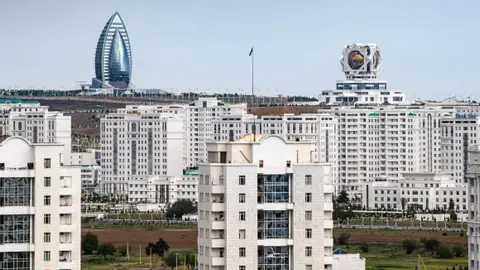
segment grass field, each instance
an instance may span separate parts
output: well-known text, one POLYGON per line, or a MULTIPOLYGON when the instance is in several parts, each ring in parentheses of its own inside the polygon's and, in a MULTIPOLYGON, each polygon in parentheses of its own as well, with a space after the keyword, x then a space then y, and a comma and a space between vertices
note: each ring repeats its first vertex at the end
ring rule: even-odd
MULTIPOLYGON (((366 258, 366 270, 413 270, 418 261, 418 257, 419 253, 415 253, 410 255, 406 255, 403 249, 398 245, 371 245, 369 253, 362 253, 358 245, 352 245, 350 246, 339 246, 345 249, 350 253, 361 253, 361 257, 366 258)), ((469 261, 466 257, 449 259, 440 259, 420 252, 420 257, 425 265, 425 269, 422 265, 419 270, 429 269, 430 270, 442 270, 451 269, 453 265, 457 270, 460 266, 465 267, 469 261)))
MULTIPOLYGON (((458 232, 424 231, 402 230, 383 230, 357 229, 334 229, 334 237, 338 238, 342 233, 349 233, 351 237, 350 246, 334 246, 344 248, 350 253, 360 253, 367 262, 367 270, 403 270, 412 269, 417 262, 418 254, 406 255, 400 244, 406 239, 414 239, 418 241, 419 251, 428 270, 442 270, 451 269, 454 264, 457 270, 460 265, 465 266, 468 258, 440 259, 423 253, 421 239, 429 239, 434 238, 445 244, 461 244, 467 246, 467 236, 458 232), (359 247, 360 243, 370 243, 370 249, 369 253, 362 253, 359 247)), ((196 248, 197 235, 196 227, 189 227, 174 225, 168 227, 156 225, 148 227, 137 224, 135 226, 124 224, 116 225, 100 222, 95 222, 90 224, 89 228, 83 228, 83 233, 90 231, 98 236, 100 243, 112 243, 117 246, 124 245, 129 242, 132 248, 132 256, 131 261, 127 263, 126 258, 116 257, 114 261, 106 261, 96 256, 84 256, 82 269, 100 270, 107 269, 133 269, 149 266, 149 258, 145 257, 141 260, 143 265, 139 265, 139 253, 140 247, 144 247, 150 242, 163 238, 167 241, 172 249, 196 248)), ((158 257, 153 257, 153 265, 159 265, 161 261, 158 257)))

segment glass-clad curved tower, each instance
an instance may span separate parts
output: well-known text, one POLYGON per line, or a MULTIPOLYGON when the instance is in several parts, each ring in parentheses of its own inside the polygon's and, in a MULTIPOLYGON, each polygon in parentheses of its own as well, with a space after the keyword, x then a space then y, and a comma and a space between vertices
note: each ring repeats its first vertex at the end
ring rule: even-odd
POLYGON ((127 89, 132 88, 131 81, 132 62, 131 53, 131 48, 127 30, 119 13, 115 12, 110 18, 106 24, 98 40, 95 57, 95 73, 96 77, 92 79, 92 88, 112 88, 127 89))

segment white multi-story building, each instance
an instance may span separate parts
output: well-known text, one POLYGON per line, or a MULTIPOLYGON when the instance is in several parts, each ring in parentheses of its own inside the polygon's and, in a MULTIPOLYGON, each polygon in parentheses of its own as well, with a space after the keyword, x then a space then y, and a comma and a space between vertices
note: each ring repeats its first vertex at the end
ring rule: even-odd
POLYGON ((43 142, 33 143, 24 138, 16 136, 10 137, 2 135, 0 145, 0 222, 1 230, 0 269, 20 269, 24 270, 35 269, 60 269, 81 270, 81 228, 80 195, 81 191, 80 176, 80 169, 70 166, 63 166, 64 148, 62 144, 43 142))
POLYGON ((71 156, 71 165, 81 168, 81 174, 82 190, 99 192, 100 176, 101 168, 99 164, 100 162, 98 158, 99 151, 94 149, 90 149, 85 152, 73 152, 71 156))
POLYGON ((270 269, 332 269, 333 253, 333 235, 332 206, 333 187, 331 183, 331 173, 329 164, 317 162, 314 152, 316 141, 289 142, 276 135, 249 135, 234 142, 207 142, 208 163, 200 164, 199 169, 198 261, 200 270, 239 269, 243 270, 270 269))
POLYGON ((179 200, 189 200, 196 203, 198 199, 198 174, 196 170, 189 170, 184 172, 183 176, 151 176, 144 180, 131 181, 129 185, 129 203, 145 203, 155 205, 155 209, 165 208, 179 200))
MULTIPOLYGON (((132 187, 146 188, 150 177, 153 182, 164 181, 169 182, 173 179, 183 179, 183 169, 196 167, 198 162, 206 160, 205 143, 213 139, 213 128, 212 121, 227 113, 240 114, 246 111, 246 104, 229 105, 214 98, 201 98, 190 105, 142 105, 136 106, 130 105, 113 113, 107 115, 101 119, 101 145, 102 150, 101 191, 108 194, 136 195, 130 201, 148 201, 147 194, 140 190, 133 190, 133 194, 128 189, 132 187)), ((164 185, 159 183, 153 185, 164 185)))
POLYGON ((118 195, 119 194, 128 195, 130 181, 144 181, 150 176, 177 176, 182 175, 183 168, 184 130, 183 118, 175 115, 182 112, 178 106, 129 106, 125 109, 121 109, 114 113, 106 115, 101 121, 101 149, 102 153, 101 160, 102 173, 101 178, 101 192, 118 195))
POLYGON ((480 146, 470 147, 468 154, 468 164, 466 178, 467 179, 468 199, 469 204, 468 209, 468 223, 469 221, 468 230, 468 247, 469 269, 476 270, 480 270, 480 146))
POLYGON ((0 99, 0 135, 4 135, 21 136, 34 143, 46 143, 50 142, 64 144, 64 160, 65 164, 70 164, 71 142, 71 116, 64 116, 62 112, 49 111, 47 106, 41 106, 37 101, 32 101, 13 99, 0 99))
POLYGON ((415 209, 428 209, 430 210, 439 209, 449 210, 450 204, 453 201, 455 212, 467 212, 467 192, 464 183, 456 183, 453 179, 450 173, 425 173, 404 173, 401 179, 389 180, 391 179, 381 178, 371 181, 363 183, 363 189, 362 205, 367 209, 379 209, 406 210, 412 207, 415 209))
POLYGON ((200 98, 186 108, 185 115, 185 145, 186 143, 185 162, 187 167, 196 167, 199 163, 204 161, 207 159, 206 152, 206 142, 213 140, 214 136, 214 126, 213 121, 218 119, 224 115, 234 114, 235 115, 247 113, 247 104, 228 104, 221 101, 216 98, 200 98))

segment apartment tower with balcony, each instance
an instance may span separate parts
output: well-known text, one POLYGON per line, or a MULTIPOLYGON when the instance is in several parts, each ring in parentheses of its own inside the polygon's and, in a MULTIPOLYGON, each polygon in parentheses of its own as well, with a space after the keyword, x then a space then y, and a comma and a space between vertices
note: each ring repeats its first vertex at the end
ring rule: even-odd
POLYGON ((9 270, 52 269, 81 270, 81 227, 80 196, 81 192, 80 169, 70 166, 63 166, 63 157, 64 145, 55 143, 33 143, 22 137, 0 136, 0 269, 9 270))
POLYGON ((199 183, 198 256, 199 270, 213 270, 236 269, 242 270, 275 269, 289 270, 294 269, 332 269, 333 227, 332 217, 333 209, 332 201, 333 189, 330 164, 317 162, 315 151, 315 141, 289 142, 277 135, 262 136, 251 134, 233 142, 207 142, 208 162, 199 164, 199 183))

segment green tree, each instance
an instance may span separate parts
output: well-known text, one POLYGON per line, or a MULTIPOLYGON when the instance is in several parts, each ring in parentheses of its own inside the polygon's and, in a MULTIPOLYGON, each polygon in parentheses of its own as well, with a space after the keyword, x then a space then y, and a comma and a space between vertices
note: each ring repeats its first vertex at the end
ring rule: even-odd
POLYGON ((194 266, 197 264, 196 259, 196 252, 194 251, 192 252, 190 252, 185 254, 187 257, 187 265, 194 266))
POLYGON ((103 256, 105 260, 107 257, 108 256, 113 256, 116 252, 117 251, 113 244, 111 243, 105 243, 107 244, 102 244, 98 247, 98 251, 97 251, 99 255, 103 256))
POLYGON ((347 192, 344 190, 342 190, 337 198, 337 203, 340 204, 349 204, 349 198, 347 192))
POLYGON ((117 250, 120 255, 124 257, 126 256, 128 252, 132 250, 131 247, 128 247, 127 249, 127 245, 123 245, 119 246, 117 250))
POLYGON ((178 255, 177 253, 173 251, 170 251, 166 253, 164 259, 165 264, 173 270, 177 264, 178 259, 178 255))
POLYGON ((453 246, 452 251, 455 257, 463 257, 465 254, 465 247, 463 245, 459 244, 453 246))
POLYGON ((446 259, 450 259, 454 257, 454 255, 450 246, 446 245, 439 245, 439 247, 437 249, 436 253, 439 258, 446 259))
POLYGON ((360 250, 365 253, 368 253, 369 251, 370 246, 369 245, 368 243, 362 243, 360 246, 360 250))
POLYGON ((98 236, 90 232, 88 232, 82 237, 81 244, 81 248, 84 253, 88 255, 93 254, 93 252, 97 250, 99 246, 98 236))
POLYGON ((156 243, 150 242, 145 249, 145 253, 148 255, 153 254, 155 254, 159 256, 163 256, 165 253, 169 251, 169 244, 162 238, 160 238, 156 243))
POLYGON ((415 251, 417 247, 417 243, 416 240, 408 239, 407 239, 403 241, 402 246, 407 254, 412 254, 414 250, 415 251))
POLYGON ((342 233, 341 233, 338 239, 338 244, 340 245, 344 245, 348 244, 349 241, 351 237, 352 236, 348 233, 344 232, 342 233))
POLYGON ((167 218, 180 218, 185 214, 189 214, 198 212, 197 211, 197 207, 194 203, 193 201, 187 200, 179 200, 174 203, 173 203, 171 207, 167 209, 166 214, 167 218))
POLYGON ((425 240, 424 244, 424 248, 426 252, 435 253, 435 252, 440 244, 440 243, 437 239, 433 238, 431 239, 425 240))

